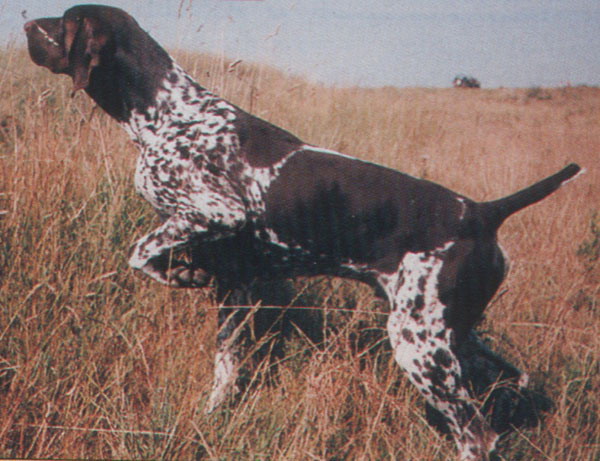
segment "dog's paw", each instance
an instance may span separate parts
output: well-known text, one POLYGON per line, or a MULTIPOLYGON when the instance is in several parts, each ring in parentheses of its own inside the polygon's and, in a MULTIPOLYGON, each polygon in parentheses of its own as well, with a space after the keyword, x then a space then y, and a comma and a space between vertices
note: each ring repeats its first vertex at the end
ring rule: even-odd
POLYGON ((202 269, 198 268, 191 268, 186 264, 182 264, 166 270, 166 277, 170 286, 181 288, 199 288, 206 287, 210 281, 210 275, 202 269))
POLYGON ((196 267, 191 267, 187 262, 176 260, 168 260, 165 258, 160 257, 149 260, 145 265, 140 268, 142 272, 153 279, 165 285, 176 288, 201 288, 205 287, 209 284, 211 277, 207 272, 200 268, 196 267))

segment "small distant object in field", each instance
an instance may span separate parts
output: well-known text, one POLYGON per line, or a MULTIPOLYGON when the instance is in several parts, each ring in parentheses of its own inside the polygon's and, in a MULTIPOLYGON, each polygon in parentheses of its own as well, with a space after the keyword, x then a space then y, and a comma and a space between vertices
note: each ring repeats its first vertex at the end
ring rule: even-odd
POLYGON ((480 88, 481 86, 480 82, 476 78, 462 74, 458 74, 453 81, 453 86, 456 88, 480 88))
POLYGON ((553 98, 549 91, 538 86, 534 86, 534 87, 529 88, 526 93, 527 100, 528 99, 545 100, 549 100, 553 98))

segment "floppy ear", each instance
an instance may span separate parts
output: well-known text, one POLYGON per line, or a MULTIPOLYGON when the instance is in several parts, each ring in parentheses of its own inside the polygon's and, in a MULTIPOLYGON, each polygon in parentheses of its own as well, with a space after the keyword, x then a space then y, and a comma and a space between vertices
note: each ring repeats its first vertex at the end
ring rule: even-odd
POLYGON ((108 35, 101 27, 98 21, 92 18, 82 18, 81 20, 75 21, 71 20, 65 21, 65 46, 69 62, 69 71, 74 83, 73 94, 77 91, 88 87, 91 73, 94 67, 100 66, 101 52, 108 41, 108 35))

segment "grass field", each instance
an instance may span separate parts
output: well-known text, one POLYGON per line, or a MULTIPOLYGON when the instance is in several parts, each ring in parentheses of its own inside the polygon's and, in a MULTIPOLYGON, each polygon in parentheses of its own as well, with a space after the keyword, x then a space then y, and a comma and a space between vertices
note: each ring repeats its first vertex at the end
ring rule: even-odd
MULTIPOLYGON (((132 182, 136 151, 122 130, 81 93, 72 98, 70 81, 34 66, 22 51, 4 50, 0 55, 0 457, 252 460, 453 460, 454 446, 441 438, 424 422, 422 401, 383 348, 375 354, 355 346, 355 330, 385 325, 385 308, 366 288, 343 280, 315 279, 297 281, 297 289, 309 293, 324 310, 357 305, 355 312, 327 316, 338 324, 320 350, 300 336, 287 344, 287 359, 280 364, 276 387, 258 380, 237 404, 207 417, 202 411, 211 386, 217 306, 212 290, 180 291, 164 288, 131 271, 126 264, 129 245, 157 223, 152 210, 134 191, 132 182)), ((600 307, 600 169, 600 88, 461 90, 452 89, 328 88, 260 66, 241 64, 231 68, 223 58, 181 54, 178 60, 204 85, 242 107, 289 130, 306 141, 431 179, 480 201, 501 197, 552 173, 574 160, 586 168, 588 173, 544 201, 510 218, 500 231, 500 240, 511 258, 511 271, 481 327, 493 348, 530 373, 534 386, 543 386, 557 405, 540 428, 510 435, 499 450, 505 460, 600 460, 598 415, 600 411, 600 307)))

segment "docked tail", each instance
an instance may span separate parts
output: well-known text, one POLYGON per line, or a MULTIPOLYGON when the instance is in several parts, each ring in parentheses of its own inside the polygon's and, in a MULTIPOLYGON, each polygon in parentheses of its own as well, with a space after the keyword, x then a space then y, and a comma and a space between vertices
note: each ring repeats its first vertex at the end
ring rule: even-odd
POLYGON ((563 169, 555 174, 509 196, 494 201, 486 202, 479 204, 484 228, 495 231, 507 217, 523 208, 539 201, 543 199, 555 191, 564 183, 581 171, 581 167, 574 163, 571 163, 563 169))

